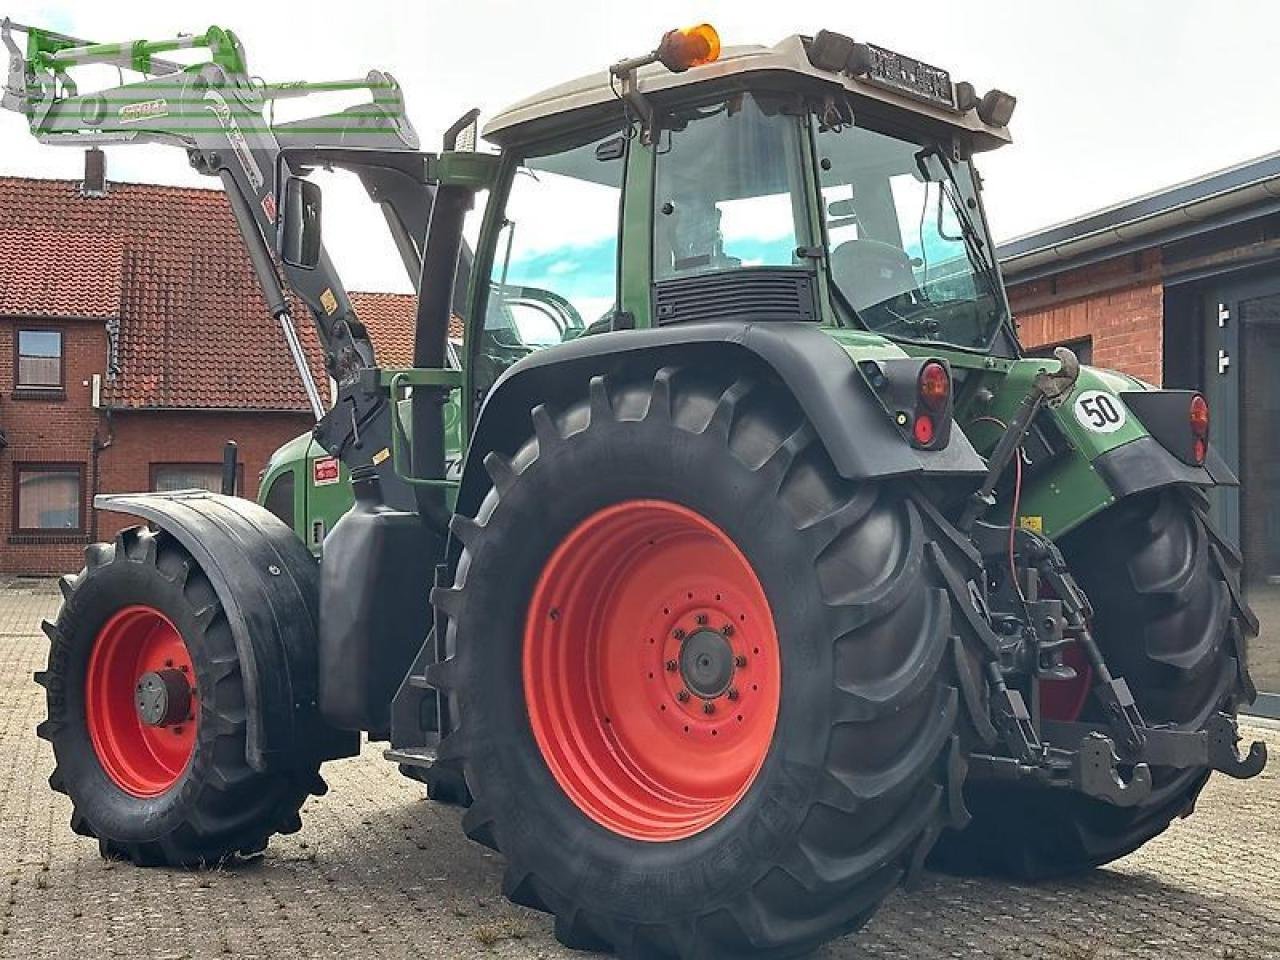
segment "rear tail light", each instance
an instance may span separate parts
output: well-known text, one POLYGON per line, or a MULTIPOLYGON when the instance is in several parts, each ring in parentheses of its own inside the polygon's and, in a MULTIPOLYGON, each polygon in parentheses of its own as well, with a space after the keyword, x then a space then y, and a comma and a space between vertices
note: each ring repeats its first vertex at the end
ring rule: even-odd
POLYGON ((938 361, 930 361, 922 365, 918 379, 918 395, 921 406, 935 412, 942 412, 946 407, 951 393, 951 381, 947 369, 938 361))
POLYGON ((931 448, 946 441, 946 436, 941 427, 950 417, 952 383, 948 369, 939 361, 931 360, 922 365, 917 377, 915 410, 911 428, 911 437, 913 445, 920 448, 931 448))
POLYGON ((949 444, 953 415, 953 383, 949 365, 943 360, 901 357, 860 360, 858 366, 867 384, 876 394, 906 442, 916 449, 935 451, 945 448, 949 444))
POLYGON ((1207 456, 1210 422, 1210 413, 1208 405, 1203 396, 1197 393, 1192 398, 1189 406, 1188 417, 1189 425, 1192 437, 1192 445, 1193 457, 1196 463, 1202 464, 1207 456))
POLYGON ((913 438, 917 446, 927 447, 933 442, 936 433, 935 426, 932 416, 927 413, 917 413, 912 429, 913 438))

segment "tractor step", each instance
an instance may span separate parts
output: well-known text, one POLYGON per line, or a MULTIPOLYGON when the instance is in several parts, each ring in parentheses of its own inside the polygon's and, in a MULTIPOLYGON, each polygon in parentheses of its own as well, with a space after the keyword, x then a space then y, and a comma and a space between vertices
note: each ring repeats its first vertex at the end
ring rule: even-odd
POLYGON ((429 681, 425 675, 413 674, 407 678, 408 686, 418 689, 435 689, 433 684, 429 681))
POLYGON ((422 768, 430 768, 437 763, 437 744, 433 743, 426 745, 386 749, 383 755, 385 759, 406 766, 422 768))

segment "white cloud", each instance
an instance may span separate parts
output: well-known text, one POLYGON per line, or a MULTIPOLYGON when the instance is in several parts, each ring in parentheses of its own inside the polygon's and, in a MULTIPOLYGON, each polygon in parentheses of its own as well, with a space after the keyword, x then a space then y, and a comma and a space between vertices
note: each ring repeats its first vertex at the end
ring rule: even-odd
MULTIPOLYGON (((404 86, 412 119, 428 149, 438 145, 439 132, 472 105, 489 115, 522 96, 651 48, 663 31, 697 16, 715 22, 726 43, 773 42, 788 33, 830 27, 933 62, 984 89, 997 85, 1018 95, 1014 146, 979 159, 996 236, 1007 237, 1280 147, 1275 125, 1274 38, 1280 30, 1280 5, 1227 0, 1211 4, 1190 0, 1040 0, 995 0, 969 4, 924 0, 911 7, 815 0, 802 8, 741 0, 706 0, 695 7, 671 0, 632 4, 585 2, 516 3, 481 0, 463 4, 369 0, 357 5, 316 0, 304 7, 234 0, 203 8, 152 0, 124 4, 9 1, 4 12, 18 21, 50 26, 100 41, 163 37, 204 29, 210 16, 240 34, 254 72, 272 80, 358 77, 374 66, 392 71, 404 86)), ((361 221, 351 200, 328 201, 327 236, 351 288, 404 287, 398 262, 364 232, 381 229, 379 220, 361 221)), ((37 146, 16 113, 0 116, 0 173, 77 178, 81 171, 80 151, 37 146)), ((119 146, 109 150, 109 174, 115 178, 167 183, 213 185, 192 172, 178 150, 119 146)))

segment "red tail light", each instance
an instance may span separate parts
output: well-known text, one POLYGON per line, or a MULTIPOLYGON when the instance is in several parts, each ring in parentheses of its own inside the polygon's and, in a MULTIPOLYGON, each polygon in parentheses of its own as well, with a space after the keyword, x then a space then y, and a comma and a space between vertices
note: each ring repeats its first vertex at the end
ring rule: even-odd
POLYGON ((936 432, 934 421, 931 415, 927 413, 919 413, 914 422, 912 429, 913 438, 917 446, 927 447, 933 442, 936 432))
POLYGON ((939 412, 945 409, 951 390, 951 380, 946 368, 935 360, 924 364, 920 369, 917 388, 921 405, 934 412, 939 412))
POLYGON ((1210 413, 1208 405, 1203 396, 1196 393, 1192 398, 1189 407, 1188 416, 1189 424, 1193 440, 1193 457, 1197 463, 1203 463, 1207 455, 1210 420, 1210 413))

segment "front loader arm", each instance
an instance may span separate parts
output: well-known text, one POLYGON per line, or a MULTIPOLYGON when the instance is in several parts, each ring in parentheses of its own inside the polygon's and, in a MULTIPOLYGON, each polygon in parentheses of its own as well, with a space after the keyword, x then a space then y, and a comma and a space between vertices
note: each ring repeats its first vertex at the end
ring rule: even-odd
MULTIPOLYGON (((98 44, 4 20, 0 32, 10 60, 2 106, 26 115, 31 132, 40 142, 55 144, 156 143, 185 148, 194 169, 221 179, 239 231, 273 317, 279 322, 318 423, 317 434, 324 446, 353 466, 371 461, 390 443, 389 406, 383 391, 369 389, 370 377, 361 373, 376 367, 373 347, 326 252, 312 270, 278 264, 273 254, 280 180, 291 171, 282 151, 373 149, 418 157, 418 137, 407 117, 401 89, 392 76, 377 70, 358 80, 266 84, 249 76, 241 44, 233 33, 213 26, 203 34, 158 41, 98 44), (323 348, 327 373, 338 384, 339 402, 330 410, 321 397, 297 337, 285 285, 307 305, 323 348), (333 113, 282 123, 271 122, 274 101, 345 90, 368 90, 372 100, 333 113), (140 76, 136 80, 105 89, 82 92, 71 75, 74 68, 103 63, 140 76), (158 53, 198 49, 207 50, 208 60, 188 66, 157 58, 158 53), (26 34, 26 50, 19 48, 16 33, 26 34)), ((420 193, 426 209, 415 216, 424 223, 432 194, 420 193)), ((412 502, 408 490, 388 497, 412 502)), ((426 232, 415 222, 412 234, 426 232)))

